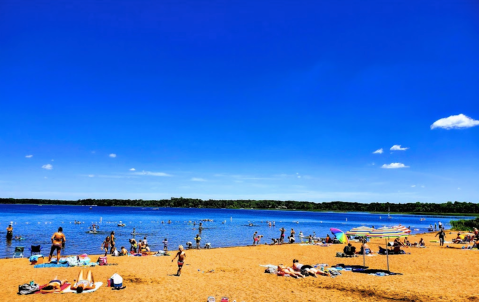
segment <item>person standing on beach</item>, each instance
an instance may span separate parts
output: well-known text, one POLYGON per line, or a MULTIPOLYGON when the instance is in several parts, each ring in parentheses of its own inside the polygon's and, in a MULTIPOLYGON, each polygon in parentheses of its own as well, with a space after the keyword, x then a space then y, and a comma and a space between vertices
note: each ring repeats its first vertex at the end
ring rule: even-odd
POLYGON ((111 244, 110 253, 111 255, 115 249, 115 233, 113 230, 110 235, 111 244))
POLYGON ((294 240, 295 238, 295 232, 293 228, 291 228, 290 238, 291 236, 294 240))
POLYGON ((164 246, 164 250, 166 254, 168 251, 168 241, 166 237, 163 241, 164 246))
POLYGON ((281 231, 280 240, 280 244, 283 244, 284 242, 285 230, 283 226, 280 230, 281 231))
POLYGON ((442 222, 439 221, 438 223, 439 229, 443 229, 443 227, 442 222))
POLYGON ((441 230, 435 235, 436 236, 434 237, 439 236, 440 244, 440 246, 444 246, 444 242, 446 234, 445 233, 443 229, 441 227, 441 230))
POLYGON ((257 231, 255 231, 253 235, 253 245, 257 245, 256 244, 257 238, 256 240, 257 231))
POLYGON ((196 244, 196 249, 200 249, 200 244, 201 238, 198 233, 195 238, 196 244))
POLYGON ((111 240, 109 236, 108 235, 105 239, 105 240, 102 244, 101 249, 104 249, 105 253, 104 257, 105 256, 107 256, 108 250, 108 249, 111 245, 111 240))
POLYGON ((437 223, 435 223, 434 225, 434 229, 436 232, 437 228, 437 223))
POLYGON ((62 246, 66 240, 62 227, 59 227, 57 232, 53 234, 51 238, 52 244, 49 256, 48 262, 51 262, 51 259, 53 254, 56 249, 57 251, 57 263, 59 263, 62 246))
POLYGON ((172 260, 172 263, 178 256, 178 263, 177 261, 178 266, 178 270, 176 276, 178 276, 179 277, 181 273, 181 270, 184 264, 184 260, 186 257, 186 255, 184 249, 182 245, 179 245, 179 250, 175 256, 172 260))
POLYGON ((13 236, 13 228, 11 223, 7 228, 6 231, 7 229, 7 234, 6 236, 7 240, 11 240, 13 236))

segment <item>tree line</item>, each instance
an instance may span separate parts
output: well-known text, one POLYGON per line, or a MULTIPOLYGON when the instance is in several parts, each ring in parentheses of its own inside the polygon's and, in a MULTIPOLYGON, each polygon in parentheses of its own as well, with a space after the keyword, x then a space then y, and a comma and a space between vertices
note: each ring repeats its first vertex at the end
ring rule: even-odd
POLYGON ((378 212, 430 214, 449 214, 454 213, 471 214, 475 214, 479 213, 479 204, 468 202, 451 201, 444 203, 423 203, 419 202, 411 203, 365 203, 337 201, 316 203, 317 202, 299 201, 257 200, 216 200, 210 199, 206 200, 191 198, 173 197, 169 199, 152 200, 134 199, 91 199, 69 200, 39 199, 26 199, 0 198, 0 204, 41 204, 97 206, 127 206, 152 207, 204 208, 251 209, 274 209, 312 211, 366 212, 378 212))

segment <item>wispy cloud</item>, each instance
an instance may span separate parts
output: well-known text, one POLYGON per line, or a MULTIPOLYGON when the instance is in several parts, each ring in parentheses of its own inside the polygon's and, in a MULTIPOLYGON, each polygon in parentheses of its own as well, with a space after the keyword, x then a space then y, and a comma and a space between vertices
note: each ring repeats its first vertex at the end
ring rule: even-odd
POLYGON ((24 157, 28 158, 32 158, 34 156, 32 155, 27 155, 24 157))
POLYGON ((401 145, 393 145, 390 149, 390 150, 395 151, 404 151, 410 148, 405 147, 401 147, 401 145))
POLYGON ((110 156, 108 157, 115 158, 117 157, 117 155, 113 153, 108 155, 110 156))
POLYGON ((204 182, 207 180, 202 178, 197 178, 193 177, 195 178, 191 178, 191 181, 200 182, 204 182))
POLYGON ((95 177, 95 175, 91 174, 87 176, 91 178, 95 177))
POLYGON ((390 164, 383 164, 381 168, 390 169, 404 168, 408 168, 410 166, 407 166, 402 163, 392 163, 390 164))
POLYGON ((50 164, 45 164, 47 165, 43 165, 42 168, 48 170, 52 170, 53 168, 54 167, 50 164))
POLYGON ((411 185, 412 188, 415 188, 417 186, 415 185, 411 185))
POLYGON ((167 177, 172 176, 172 175, 162 172, 154 172, 146 171, 143 171, 139 172, 135 172, 131 174, 138 175, 155 176, 167 177))
POLYGON ((373 152, 373 154, 382 154, 383 152, 383 148, 381 148, 373 152))
POLYGON ((131 169, 128 170, 130 171, 136 171, 136 169, 135 168, 131 168, 131 169))
POLYGON ((463 114, 458 114, 460 115, 453 115, 446 118, 442 118, 434 122, 430 127, 432 129, 439 128, 448 129, 460 129, 473 127, 479 125, 479 120, 475 120, 463 114))

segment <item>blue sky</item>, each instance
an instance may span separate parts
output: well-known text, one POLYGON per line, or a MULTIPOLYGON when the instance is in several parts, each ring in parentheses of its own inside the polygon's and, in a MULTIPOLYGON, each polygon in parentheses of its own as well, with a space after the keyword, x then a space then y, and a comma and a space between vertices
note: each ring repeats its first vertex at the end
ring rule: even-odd
POLYGON ((414 202, 478 201, 479 155, 479 22, 477 1, 421 1, 409 6, 402 1, 340 1, 187 1, 24 1, 2 0, 0 9, 0 197, 69 199, 88 198, 158 199, 183 196, 196 198, 301 200, 305 201, 414 202))

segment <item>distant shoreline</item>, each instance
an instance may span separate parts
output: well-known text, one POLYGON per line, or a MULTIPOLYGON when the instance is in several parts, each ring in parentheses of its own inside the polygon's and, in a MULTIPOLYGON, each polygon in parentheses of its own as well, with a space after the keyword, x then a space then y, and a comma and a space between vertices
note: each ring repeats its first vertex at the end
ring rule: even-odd
MULTIPOLYGON (((173 207, 169 206, 135 205, 108 205, 86 204, 73 204, 79 201, 71 200, 61 200, 67 202, 63 203, 49 203, 58 200, 44 200, 49 202, 37 202, 28 203, 22 202, 4 202, 6 198, 0 198, 0 205, 31 205, 41 206, 45 205, 56 206, 72 206, 95 207, 123 207, 146 208, 178 208, 189 209, 187 208, 196 209, 215 209, 238 210, 256 210, 279 211, 311 212, 332 213, 349 213, 354 212, 363 213, 388 215, 388 212, 380 211, 371 211, 349 210, 350 211, 338 210, 297 209, 271 208, 242 208, 230 207, 226 208, 214 207, 195 207, 179 206, 173 207)), ((446 213, 436 212, 424 212, 390 211, 389 214, 397 215, 400 214, 422 216, 460 216, 479 217, 479 213, 472 213, 450 212, 446 213)), ((6 199, 10 201, 13 199, 6 199)))

